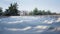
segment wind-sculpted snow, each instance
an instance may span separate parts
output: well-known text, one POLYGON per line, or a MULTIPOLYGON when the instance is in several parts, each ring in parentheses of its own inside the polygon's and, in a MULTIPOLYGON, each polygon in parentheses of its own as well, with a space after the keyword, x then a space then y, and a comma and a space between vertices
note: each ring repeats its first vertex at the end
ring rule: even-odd
POLYGON ((60 34, 59 31, 60 33, 60 17, 58 17, 54 16, 56 17, 50 16, 51 17, 47 16, 48 17, 44 16, 39 17, 33 16, 18 16, 20 17, 16 16, 10 16, 12 17, 5 18, 1 18, 0 21, 0 30, 1 32, 0 33, 3 34, 50 34, 48 33, 52 34, 56 34, 54 33, 58 34, 56 33, 60 34))
POLYGON ((17 28, 6 28, 6 30, 15 31, 26 31, 32 28, 30 27, 26 27, 21 29, 17 28))

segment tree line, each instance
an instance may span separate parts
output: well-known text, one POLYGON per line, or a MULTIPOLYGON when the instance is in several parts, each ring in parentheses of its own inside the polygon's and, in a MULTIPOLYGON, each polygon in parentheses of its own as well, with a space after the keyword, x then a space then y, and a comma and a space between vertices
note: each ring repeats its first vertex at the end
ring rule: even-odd
POLYGON ((55 11, 53 14, 50 10, 44 11, 46 10, 39 10, 36 8, 28 14, 33 15, 58 15, 55 11))
POLYGON ((2 8, 0 6, 0 16, 19 16, 19 12, 17 3, 12 4, 12 2, 9 7, 7 8, 9 9, 7 9, 3 12, 2 8))
MULTIPOLYGON (((4 12, 0 6, 0 16, 20 16, 20 11, 18 9, 18 4, 16 3, 12 4, 12 2, 9 7, 8 6, 8 10, 7 8, 4 12)), ((57 13, 51 13, 51 11, 49 9, 48 11, 42 10, 38 10, 36 7, 33 11, 29 12, 29 15, 57 15, 57 13)))

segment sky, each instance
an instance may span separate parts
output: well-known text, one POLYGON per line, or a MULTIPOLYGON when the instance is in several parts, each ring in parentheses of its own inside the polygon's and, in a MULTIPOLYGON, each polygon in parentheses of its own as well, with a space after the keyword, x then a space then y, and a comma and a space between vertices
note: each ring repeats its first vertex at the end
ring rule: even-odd
POLYGON ((2 7, 4 11, 6 9, 10 6, 11 3, 17 2, 18 6, 19 11, 20 10, 24 10, 31 11, 35 8, 38 8, 40 10, 50 10, 51 12, 55 12, 59 13, 60 11, 60 0, 0 0, 0 7, 2 7))

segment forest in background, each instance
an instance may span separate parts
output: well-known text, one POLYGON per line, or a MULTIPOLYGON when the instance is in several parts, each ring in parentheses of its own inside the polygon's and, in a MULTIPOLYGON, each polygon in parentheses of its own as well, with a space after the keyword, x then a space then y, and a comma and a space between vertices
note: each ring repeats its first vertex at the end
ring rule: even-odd
MULTIPOLYGON (((8 9, 5 9, 5 11, 2 10, 2 7, 0 7, 0 16, 20 16, 21 11, 20 10, 18 10, 18 4, 17 3, 14 3, 12 4, 12 2, 8 8, 8 9)), ((50 10, 45 11, 45 10, 38 10, 38 8, 35 8, 34 10, 31 11, 30 12, 28 11, 28 12, 24 12, 24 15, 60 15, 60 14, 59 14, 55 12, 53 13, 50 10), (29 12, 29 13, 28 12, 29 12)))

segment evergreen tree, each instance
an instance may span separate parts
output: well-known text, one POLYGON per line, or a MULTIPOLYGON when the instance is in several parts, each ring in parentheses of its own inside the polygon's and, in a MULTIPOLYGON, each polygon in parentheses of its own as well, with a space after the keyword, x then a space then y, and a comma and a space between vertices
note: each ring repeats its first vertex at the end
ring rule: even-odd
POLYGON ((3 12, 2 13, 2 8, 0 6, 0 16, 2 16, 3 12))
POLYGON ((33 11, 34 16, 35 15, 38 15, 38 9, 36 7, 33 11))
POLYGON ((18 7, 17 3, 13 3, 15 4, 10 4, 10 7, 4 12, 7 12, 7 14, 5 15, 10 16, 16 16, 20 14, 18 14, 19 12, 18 8, 17 5, 18 7))

